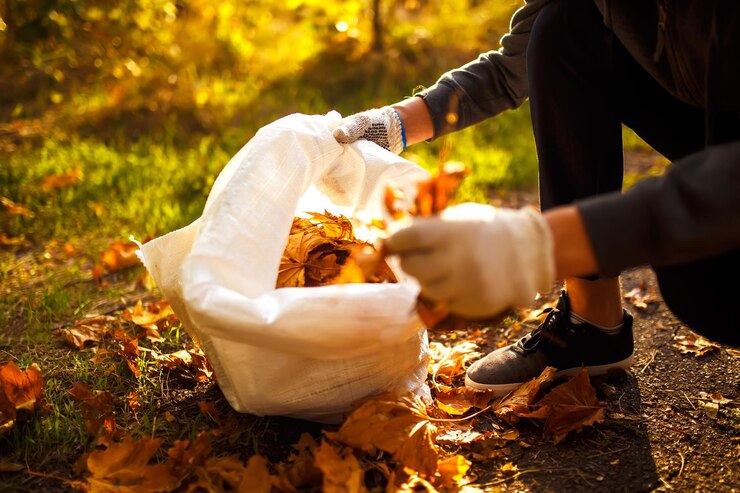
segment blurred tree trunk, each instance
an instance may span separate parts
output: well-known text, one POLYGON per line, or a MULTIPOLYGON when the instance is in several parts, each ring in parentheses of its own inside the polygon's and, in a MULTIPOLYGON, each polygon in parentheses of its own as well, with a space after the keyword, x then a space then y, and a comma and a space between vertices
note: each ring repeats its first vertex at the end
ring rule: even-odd
POLYGON ((383 51, 383 39, 382 34, 383 28, 381 14, 381 4, 380 0, 373 0, 373 20, 372 27, 373 25, 372 36, 372 50, 377 53, 383 51))

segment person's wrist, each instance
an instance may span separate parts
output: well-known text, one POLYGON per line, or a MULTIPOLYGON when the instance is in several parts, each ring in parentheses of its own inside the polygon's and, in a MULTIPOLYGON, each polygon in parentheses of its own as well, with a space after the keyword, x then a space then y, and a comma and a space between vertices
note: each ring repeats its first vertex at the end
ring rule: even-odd
POLYGON ((434 130, 430 111, 426 103, 423 98, 416 96, 404 99, 392 105, 392 108, 399 114, 404 126, 406 141, 406 145, 410 146, 416 143, 431 140, 434 136, 434 130))

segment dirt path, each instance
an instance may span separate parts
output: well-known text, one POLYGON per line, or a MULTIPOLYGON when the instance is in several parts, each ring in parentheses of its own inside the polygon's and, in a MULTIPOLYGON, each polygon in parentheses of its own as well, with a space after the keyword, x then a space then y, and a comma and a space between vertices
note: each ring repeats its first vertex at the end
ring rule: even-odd
POLYGON ((635 316, 636 363, 628 374, 593 380, 597 387, 610 393, 606 423, 571 436, 555 446, 541 438, 541 430, 531 423, 520 423, 520 441, 511 447, 511 454, 500 460, 475 465, 481 477, 478 482, 507 491, 544 492, 641 492, 645 491, 740 492, 740 353, 721 346, 700 357, 679 351, 675 337, 690 333, 668 310, 660 297, 652 270, 635 268, 622 276, 625 293, 642 286, 640 293, 648 295, 646 307, 627 299, 626 306, 635 316), (718 393, 733 402, 713 406, 709 395, 718 393), (517 465, 518 475, 500 470, 507 461, 517 465))

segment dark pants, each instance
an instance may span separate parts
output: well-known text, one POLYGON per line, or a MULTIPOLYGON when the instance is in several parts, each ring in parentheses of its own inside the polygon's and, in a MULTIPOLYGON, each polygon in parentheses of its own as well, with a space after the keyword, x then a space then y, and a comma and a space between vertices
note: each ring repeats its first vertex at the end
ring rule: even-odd
MULTIPOLYGON (((542 10, 533 27, 527 55, 528 63, 530 106, 540 168, 540 204, 543 210, 597 194, 621 189, 623 177, 622 123, 628 126, 656 150, 673 161, 706 147, 705 111, 681 102, 666 91, 635 61, 612 33, 604 26, 603 19, 592 0, 555 0, 542 10)), ((740 252, 733 253, 695 263, 655 269, 663 298, 675 315, 691 328, 718 342, 740 345, 739 319, 733 305, 738 302, 737 288, 728 289, 723 286, 740 278, 740 252)), ((738 135, 733 127, 722 134, 738 135)))

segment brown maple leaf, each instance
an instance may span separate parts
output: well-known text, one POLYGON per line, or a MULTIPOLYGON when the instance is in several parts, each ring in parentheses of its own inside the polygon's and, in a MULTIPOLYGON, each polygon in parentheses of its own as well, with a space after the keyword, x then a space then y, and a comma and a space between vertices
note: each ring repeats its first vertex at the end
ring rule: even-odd
POLYGON ((196 467, 188 483, 188 491, 219 492, 235 491, 242 484, 246 471, 245 464, 235 455, 230 456, 214 457, 207 458, 205 463, 196 467))
POLYGON ((44 176, 41 182, 40 187, 42 190, 47 192, 71 186, 77 183, 81 179, 82 175, 80 168, 76 167, 71 170, 64 173, 44 176))
POLYGON ((114 272, 138 264, 139 260, 135 252, 139 249, 139 245, 135 242, 131 241, 126 242, 118 241, 114 241, 110 243, 110 249, 103 251, 101 255, 103 264, 109 272, 114 272))
POLYGON ((437 470, 438 451, 434 444, 434 439, 438 431, 436 427, 430 420, 423 403, 417 396, 399 396, 392 394, 385 394, 363 400, 347 418, 337 432, 326 434, 332 439, 358 449, 370 452, 379 449, 389 453, 401 464, 416 471, 425 476, 432 476, 437 470))
POLYGON ((145 437, 136 440, 129 437, 120 442, 113 443, 104 450, 95 450, 88 455, 85 464, 88 473, 84 481, 73 482, 74 485, 90 493, 149 493, 170 491, 177 487, 180 481, 171 472, 168 464, 149 464, 150 460, 161 444, 161 439, 145 437))
POLYGON ((165 354, 153 353, 153 357, 157 362, 165 367, 173 370, 177 370, 183 375, 192 378, 198 382, 206 382, 215 379, 213 369, 207 358, 200 347, 190 345, 185 348, 172 353, 165 354))
POLYGON ((237 491, 240 493, 271 493, 273 484, 272 477, 267 466, 267 460, 263 457, 259 455, 252 455, 249 459, 241 482, 237 491))
POLYGON ((417 299, 416 310, 424 326, 431 330, 444 331, 457 331, 466 329, 471 322, 463 318, 451 313, 447 305, 427 298, 421 292, 417 299))
POLYGON ((571 431, 580 431, 583 427, 604 421, 604 406, 598 400, 594 389, 590 382, 587 370, 583 369, 575 376, 566 382, 555 387, 542 397, 538 399, 542 385, 553 380, 556 372, 555 368, 547 367, 540 376, 527 382, 493 406, 495 414, 511 423, 516 423, 520 417, 545 420, 544 433, 553 437, 554 443, 558 443, 571 431))
POLYGON ((314 453, 316 465, 323 473, 323 484, 322 491, 329 493, 363 493, 367 492, 364 482, 364 471, 359 461, 350 448, 344 447, 337 447, 324 440, 314 453))
POLYGON ((310 212, 308 213, 311 217, 312 224, 319 225, 325 237, 337 240, 355 240, 354 229, 349 218, 341 215, 334 215, 326 211, 324 213, 310 212))
POLYGON ((177 478, 183 479, 189 475, 196 467, 202 465, 208 457, 212 453, 211 436, 209 432, 200 432, 192 442, 189 440, 176 440, 167 452, 168 458, 166 463, 172 475, 177 478))
POLYGON ((426 217, 437 214, 444 210, 449 204, 460 186, 464 178, 469 172, 466 166, 458 162, 446 162, 435 176, 419 184, 415 201, 415 210, 413 214, 417 216, 426 217))
POLYGON ((161 300, 157 302, 152 302, 145 304, 140 300, 131 308, 126 308, 123 312, 123 318, 143 328, 147 329, 153 326, 158 327, 166 322, 176 322, 177 318, 167 300, 161 300))
POLYGON ((464 341, 452 346, 447 346, 441 343, 432 341, 429 345, 430 349, 428 368, 431 382, 434 388, 441 391, 450 389, 454 379, 464 374, 470 363, 481 356, 477 345, 471 341, 464 341))
POLYGON ((292 446, 295 451, 286 461, 275 466, 277 474, 274 480, 274 483, 278 491, 295 491, 298 487, 305 486, 321 486, 323 477, 321 470, 316 466, 314 454, 319 445, 317 441, 308 433, 303 432, 297 443, 292 446))
POLYGON ((578 431, 587 426, 604 421, 605 407, 597 399, 595 390, 590 382, 587 370, 583 367, 578 374, 566 382, 555 387, 541 399, 535 403, 533 412, 521 414, 522 417, 545 418, 545 434, 552 436, 554 443, 559 443, 570 431, 578 431))
POLYGON ((557 370, 552 367, 546 367, 539 376, 525 383, 496 403, 493 409, 495 414, 511 424, 516 423, 521 415, 526 414, 531 412, 531 407, 539 393, 542 385, 554 379, 557 370))
POLYGON ((280 262, 276 284, 276 288, 289 287, 318 286, 330 284, 357 282, 396 282, 395 277, 383 259, 381 266, 373 272, 372 276, 366 276, 361 265, 355 259, 350 260, 351 255, 359 249, 374 248, 371 244, 357 239, 350 220, 343 216, 335 216, 326 211, 322 214, 314 212, 309 213, 310 218, 294 218, 288 240, 280 262))
POLYGON ((86 318, 77 322, 71 327, 59 329, 67 344, 76 349, 82 349, 97 346, 107 335, 116 330, 120 330, 120 325, 115 317, 104 315, 86 318))
POLYGON ((35 214, 23 206, 18 204, 11 200, 3 196, 0 196, 0 203, 4 206, 7 213, 12 216, 24 216, 30 218, 34 218, 35 214))
POLYGON ((465 387, 460 387, 447 390, 435 390, 435 400, 438 408, 451 416, 456 416, 464 414, 471 409, 486 409, 495 399, 493 392, 484 392, 471 390, 465 387))
POLYGON ((118 330, 114 332, 114 336, 119 342, 120 346, 118 350, 114 350, 114 353, 122 358, 132 373, 137 378, 141 376, 141 371, 138 364, 139 352, 139 336, 143 336, 145 334, 140 334, 131 338, 124 330, 118 330))
POLYGON ((676 343, 672 346, 686 354, 692 354, 697 358, 719 349, 719 346, 705 338, 689 330, 688 333, 677 335, 673 338, 676 343))
POLYGON ((35 362, 22 371, 11 361, 0 368, 0 436, 10 430, 16 421, 28 418, 34 412, 45 406, 43 395, 43 378, 39 367, 35 362))
POLYGON ((389 187, 385 189, 384 204, 391 217, 396 220, 411 216, 428 217, 439 213, 449 206, 464 178, 469 174, 469 170, 464 164, 457 162, 447 162, 441 166, 437 173, 428 179, 417 184, 415 196, 412 203, 408 203, 408 198, 402 191, 389 187))
POLYGON ((461 455, 457 454, 439 461, 438 466, 438 477, 435 482, 447 487, 457 485, 465 476, 471 465, 471 462, 461 455))
POLYGON ((69 392, 70 396, 81 403, 81 413, 85 421, 86 430, 89 436, 96 437, 96 443, 105 445, 109 445, 117 438, 121 436, 121 432, 117 428, 114 412, 115 406, 113 395, 108 391, 96 391, 95 393, 86 385, 79 382, 74 382, 72 388, 69 392))
POLYGON ((473 451, 477 454, 484 454, 490 451, 500 452, 500 449, 519 437, 519 431, 515 428, 511 428, 499 432, 495 430, 485 431, 479 431, 474 428, 475 424, 473 420, 455 421, 447 424, 440 432, 436 439, 437 444, 458 449, 467 449, 473 451))

